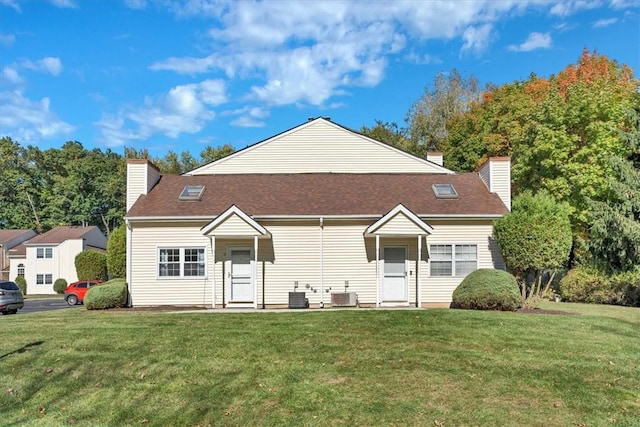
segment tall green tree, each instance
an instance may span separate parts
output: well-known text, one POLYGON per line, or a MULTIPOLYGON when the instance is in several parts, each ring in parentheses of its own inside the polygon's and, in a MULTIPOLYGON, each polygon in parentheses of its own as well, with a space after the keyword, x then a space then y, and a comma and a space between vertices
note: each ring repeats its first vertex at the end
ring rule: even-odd
POLYGON ((43 194, 49 183, 46 169, 40 164, 41 154, 40 150, 35 147, 24 148, 18 143, 7 137, 2 137, 0 143, 0 228, 30 228, 39 231, 47 231, 43 222, 43 194))
POLYGON ((409 132, 407 128, 401 128, 394 122, 390 123, 379 120, 375 120, 375 125, 371 127, 363 126, 360 130, 361 133, 371 138, 385 143, 411 153, 418 154, 415 149, 415 145, 411 143, 410 139, 408 137, 409 132))
POLYGON ((620 272, 629 271, 640 266, 640 113, 636 111, 631 114, 636 124, 635 128, 625 136, 632 150, 632 154, 626 160, 616 157, 609 158, 613 172, 608 178, 609 190, 600 200, 594 200, 592 205, 589 247, 595 264, 605 271, 612 272, 620 272))
POLYGON ((234 147, 230 144, 224 144, 224 145, 217 147, 206 146, 201 152, 200 155, 202 160, 202 164, 206 164, 222 158, 234 153, 235 151, 234 147))
POLYGON ((107 250, 106 259, 108 272, 111 278, 126 278, 126 226, 122 225, 113 230, 113 231, 109 237, 107 245, 107 250))
POLYGON ((530 192, 524 192, 513 200, 513 210, 494 223, 494 234, 501 251, 508 270, 514 275, 520 284, 522 297, 525 305, 535 305, 537 300, 548 290, 558 270, 564 267, 568 260, 572 245, 572 233, 566 204, 556 202, 554 198, 544 191, 534 195, 530 192))
POLYGON ((472 170, 486 156, 512 155, 512 189, 516 195, 528 189, 534 191, 545 190, 559 201, 566 201, 570 207, 570 217, 576 234, 587 231, 590 200, 599 198, 608 191, 609 185, 607 178, 613 171, 609 156, 624 158, 629 156, 629 148, 619 133, 628 131, 633 125, 625 111, 638 107, 638 82, 631 69, 595 52, 585 50, 577 63, 546 79, 532 75, 527 81, 514 83, 490 90, 462 117, 457 117, 449 121, 449 137, 444 149, 445 158, 455 163, 455 170, 472 170))
POLYGON ((480 100, 482 93, 478 80, 473 76, 464 78, 455 68, 447 73, 437 73, 432 85, 426 87, 422 96, 411 106, 405 120, 408 124, 411 144, 413 153, 423 157, 429 149, 442 150, 449 134, 449 121, 455 117, 468 111, 472 105, 480 100))

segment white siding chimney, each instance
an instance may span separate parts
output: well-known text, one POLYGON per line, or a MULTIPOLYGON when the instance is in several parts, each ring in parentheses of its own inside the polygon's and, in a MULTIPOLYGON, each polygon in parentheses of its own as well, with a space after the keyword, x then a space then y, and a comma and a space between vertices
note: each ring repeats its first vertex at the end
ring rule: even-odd
POLYGON ((484 183, 488 187, 489 191, 498 195, 508 209, 511 210, 511 193, 510 170, 511 164, 510 157, 491 157, 479 168, 479 174, 484 183))
POLYGON ((146 195, 153 188, 160 178, 160 172, 156 166, 147 159, 127 159, 127 182, 126 205, 126 209, 128 212, 140 195, 146 195))
POLYGON ((427 160, 440 166, 443 166, 443 153, 441 152, 440 152, 431 151, 427 152, 426 160, 427 160))

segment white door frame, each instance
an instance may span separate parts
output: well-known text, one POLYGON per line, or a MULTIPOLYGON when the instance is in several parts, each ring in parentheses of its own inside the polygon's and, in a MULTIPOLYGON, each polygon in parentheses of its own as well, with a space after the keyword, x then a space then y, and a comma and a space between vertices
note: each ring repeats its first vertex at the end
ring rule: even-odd
POLYGON ((256 276, 254 248, 248 245, 237 246, 227 246, 226 252, 224 284, 225 290, 225 305, 230 303, 236 306, 241 307, 239 306, 255 307, 257 301, 255 300, 256 296, 256 276), (231 255, 232 251, 236 251, 239 250, 249 250, 251 280, 253 301, 241 301, 240 304, 234 304, 234 300, 230 300, 232 283, 231 279, 232 269, 232 259, 231 255))
POLYGON ((381 252, 380 256, 382 263, 380 270, 381 294, 381 303, 389 302, 408 303, 409 299, 409 274, 408 276, 409 268, 409 250, 408 245, 392 244, 388 245, 383 245, 381 248, 381 252), (385 283, 385 265, 386 261, 385 256, 385 248, 400 248, 404 249, 405 256, 404 257, 404 299, 400 300, 387 301, 383 299, 385 283))

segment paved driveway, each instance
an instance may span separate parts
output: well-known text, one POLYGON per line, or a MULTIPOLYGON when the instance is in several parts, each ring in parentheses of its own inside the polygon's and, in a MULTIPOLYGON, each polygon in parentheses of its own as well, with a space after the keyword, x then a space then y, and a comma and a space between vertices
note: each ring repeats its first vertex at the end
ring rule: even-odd
MULTIPOLYGON (((61 298, 45 298, 41 299, 25 299, 25 304, 23 308, 18 311, 18 315, 36 312, 55 310, 64 309, 72 309, 83 308, 83 305, 70 306, 61 298)), ((6 315, 1 317, 7 317, 6 315)))

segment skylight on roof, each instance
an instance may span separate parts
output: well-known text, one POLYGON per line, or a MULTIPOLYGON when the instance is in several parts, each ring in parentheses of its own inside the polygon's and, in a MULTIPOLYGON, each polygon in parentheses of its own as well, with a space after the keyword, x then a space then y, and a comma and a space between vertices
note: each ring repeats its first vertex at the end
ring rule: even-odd
POLYGON ((203 185, 186 185, 179 196, 179 200, 195 200, 200 201, 205 188, 203 185))
POLYGON ((433 184, 432 189, 437 198, 451 199, 459 197, 455 189, 452 184, 433 184))

